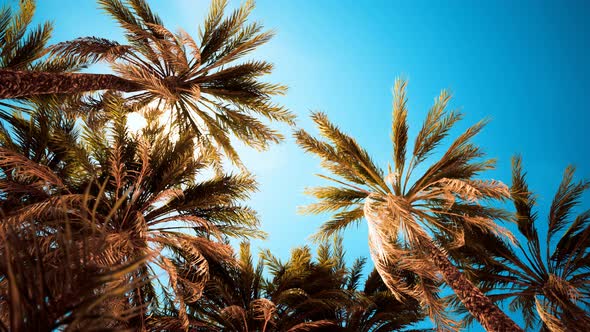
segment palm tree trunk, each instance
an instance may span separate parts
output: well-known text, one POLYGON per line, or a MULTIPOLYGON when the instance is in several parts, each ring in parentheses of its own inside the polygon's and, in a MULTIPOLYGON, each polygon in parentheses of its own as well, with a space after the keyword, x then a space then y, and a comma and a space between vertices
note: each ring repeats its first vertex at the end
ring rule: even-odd
POLYGON ((61 73, 7 70, 3 69, 0 72, 0 99, 5 99, 47 94, 74 93, 79 93, 106 89, 127 92, 137 91, 141 90, 141 86, 133 82, 114 75, 106 74, 72 73, 61 73))
POLYGON ((502 311, 484 294, 451 263, 447 256, 430 240, 426 240, 421 242, 428 250, 431 260, 441 273, 448 284, 466 308, 482 325, 488 331, 495 331, 499 332, 510 331, 522 331, 522 329, 502 311))

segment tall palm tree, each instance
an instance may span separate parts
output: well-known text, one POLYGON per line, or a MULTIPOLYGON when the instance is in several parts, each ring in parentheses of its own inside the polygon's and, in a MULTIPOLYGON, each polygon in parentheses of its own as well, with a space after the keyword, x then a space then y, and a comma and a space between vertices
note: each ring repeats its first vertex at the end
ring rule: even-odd
POLYGON ((198 42, 184 31, 174 33, 165 28, 162 21, 150 8, 144 0, 100 0, 99 4, 125 30, 128 44, 123 46, 117 42, 97 37, 85 37, 51 46, 51 59, 73 58, 85 64, 106 60, 116 74, 60 73, 25 70, 21 68, 0 69, 0 98, 12 98, 44 94, 78 94, 89 91, 110 90, 135 93, 129 98, 140 106, 149 104, 170 109, 175 123, 181 130, 192 129, 204 148, 216 147, 233 161, 239 164, 239 159, 230 141, 230 133, 251 147, 265 149, 269 143, 281 141, 282 136, 256 117, 261 116, 270 120, 293 124, 294 116, 283 107, 272 102, 270 97, 285 93, 285 86, 260 81, 260 77, 270 73, 274 66, 266 61, 249 61, 237 63, 238 59, 265 43, 272 37, 272 32, 265 32, 259 23, 247 23, 247 19, 254 6, 253 1, 246 2, 228 16, 224 16, 227 0, 213 0, 210 12, 200 33, 198 42))
POLYGON ((486 232, 507 233, 494 222, 498 212, 479 204, 485 200, 506 198, 509 194, 508 188, 500 182, 474 179, 478 173, 493 168, 494 160, 477 160, 485 154, 469 140, 483 129, 485 122, 479 122, 460 135, 442 156, 421 174, 416 174, 417 166, 424 162, 447 135, 454 124, 461 119, 461 113, 445 111, 451 96, 444 90, 436 99, 416 137, 410 161, 406 163, 408 132, 406 100, 406 81, 397 79, 394 90, 392 134, 394 168, 388 168, 388 175, 371 160, 367 151, 361 148, 356 141, 333 125, 323 113, 316 113, 312 115, 324 140, 315 138, 303 130, 294 133, 299 145, 305 150, 322 158, 322 166, 339 178, 320 175, 340 185, 310 189, 308 193, 321 200, 304 210, 309 213, 338 212, 320 228, 320 237, 330 236, 365 217, 369 226, 369 242, 372 258, 379 273, 390 290, 401 298, 407 295, 420 299, 428 309, 429 314, 440 327, 453 324, 444 315, 445 304, 438 300, 436 283, 439 273, 469 311, 488 331, 520 331, 519 327, 454 266, 445 251, 438 244, 450 239, 455 247, 465 244, 463 235, 473 228, 486 232), (397 262, 402 269, 415 273, 421 280, 415 286, 408 285, 399 275, 388 268, 391 262, 397 262))
MULTIPOLYGON (((227 236, 260 237, 257 217, 254 211, 237 203, 255 189, 256 184, 250 175, 217 175, 202 182, 200 174, 207 168, 206 156, 195 154, 193 135, 190 131, 180 135, 176 141, 171 141, 159 122, 157 114, 147 114, 148 124, 138 136, 127 130, 125 100, 112 94, 104 103, 110 117, 104 127, 89 128, 81 135, 73 120, 69 120, 53 109, 35 105, 28 117, 2 112, 0 116, 6 124, 0 131, 0 181, 2 193, 0 208, 3 224, 26 228, 36 226, 43 227, 41 234, 52 234, 68 226, 76 240, 89 242, 93 246, 94 260, 103 267, 117 266, 142 257, 151 258, 128 277, 130 281, 142 285, 130 291, 122 307, 146 308, 145 314, 158 311, 160 297, 156 296, 157 285, 169 285, 170 292, 164 294, 164 298, 172 298, 182 327, 188 325, 184 301, 194 301, 198 298, 211 269, 225 262, 233 261, 231 248, 225 244, 227 236), (167 282, 155 272, 154 265, 167 272, 167 282), (192 270, 191 276, 187 276, 186 270, 192 270), (104 234, 99 239, 93 234, 104 234)), ((133 326, 141 326, 143 319, 129 322, 133 326)))
POLYGON ((590 262, 588 250, 590 246, 590 210, 574 216, 574 210, 579 203, 583 194, 590 186, 590 182, 584 181, 574 182, 574 167, 568 167, 565 171, 561 182, 551 204, 548 216, 548 229, 542 244, 537 228, 538 222, 537 213, 533 211, 536 201, 526 182, 526 174, 523 170, 520 156, 513 159, 512 185, 511 190, 516 213, 515 220, 523 240, 501 246, 495 246, 487 248, 489 252, 494 254, 494 260, 487 262, 476 273, 476 278, 481 280, 482 289, 492 292, 490 297, 498 301, 510 299, 510 309, 522 311, 527 328, 532 328, 541 320, 543 330, 556 331, 583 331, 590 325, 590 283, 590 262))

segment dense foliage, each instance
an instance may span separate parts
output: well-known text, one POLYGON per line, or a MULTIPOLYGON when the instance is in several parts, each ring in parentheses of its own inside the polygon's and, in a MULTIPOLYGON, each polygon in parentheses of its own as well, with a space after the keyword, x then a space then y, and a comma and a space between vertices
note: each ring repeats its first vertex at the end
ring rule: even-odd
POLYGON ((16 8, 7 6, 0 11, 0 146, 0 330, 9 331, 98 330, 183 331, 388 331, 408 329, 428 316, 439 330, 456 330, 477 319, 489 331, 516 331, 521 330, 500 308, 521 312, 527 329, 538 328, 544 331, 580 331, 590 326, 590 213, 575 210, 590 182, 574 180, 574 168, 567 168, 549 210, 547 234, 540 234, 534 194, 529 190, 520 158, 514 160, 511 188, 496 180, 480 179, 494 164, 472 140, 486 123, 480 121, 456 137, 442 155, 432 156, 463 115, 446 109, 451 97, 445 90, 436 98, 410 149, 408 133, 406 81, 396 81, 392 127, 393 165, 384 170, 374 163, 368 152, 321 113, 311 115, 320 132, 317 137, 299 128, 294 135, 303 149, 320 157, 323 166, 331 175, 319 175, 336 184, 308 190, 319 201, 304 209, 310 213, 334 213, 318 232, 315 257, 311 245, 294 248, 286 261, 263 249, 255 260, 248 240, 264 238, 256 211, 247 206, 248 197, 258 188, 254 176, 243 167, 233 174, 224 169, 224 160, 243 166, 230 141, 236 139, 261 150, 283 138, 260 118, 294 125, 294 115, 270 99, 285 92, 285 87, 260 79, 272 71, 272 64, 259 60, 238 61, 273 37, 258 23, 247 22, 254 5, 250 0, 226 16, 225 0, 214 0, 197 39, 182 31, 171 33, 144 0, 98 0, 101 7, 125 30, 126 44, 91 36, 48 46, 53 24, 31 25, 36 2, 21 0, 16 8), (369 245, 375 269, 365 276, 366 258, 347 261, 340 232, 363 219, 369 224, 369 245), (79 73, 81 69, 100 61, 108 64, 115 74, 79 73), (147 119, 144 127, 134 132, 128 127, 128 115, 136 113, 147 119), (517 236, 499 224, 513 221, 517 236), (514 214, 503 208, 504 201, 514 204, 514 214), (444 286, 453 291, 453 296, 441 297, 444 286), (457 313, 466 313, 463 321, 456 321, 457 313))

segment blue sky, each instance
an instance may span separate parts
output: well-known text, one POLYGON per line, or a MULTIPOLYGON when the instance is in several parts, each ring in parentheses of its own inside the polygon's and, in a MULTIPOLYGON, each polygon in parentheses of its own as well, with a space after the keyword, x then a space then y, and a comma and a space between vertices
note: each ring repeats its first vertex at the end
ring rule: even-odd
MULTIPOLYGON (((590 116, 587 110, 590 72, 590 27, 588 3, 583 1, 443 1, 289 1, 259 0, 253 16, 278 32, 276 38, 254 55, 275 62, 276 69, 269 79, 290 86, 288 95, 277 99, 299 116, 298 125, 314 132, 309 116, 310 111, 324 110, 337 125, 357 138, 385 168, 391 154, 389 135, 391 116, 391 90, 396 76, 409 78, 409 118, 411 135, 417 131, 432 101, 442 88, 449 88, 455 97, 452 106, 465 112, 465 119, 457 127, 463 129, 486 116, 493 120, 476 140, 490 155, 498 159, 498 169, 488 176, 509 182, 511 156, 519 152, 529 173, 529 184, 539 197, 540 223, 546 222, 546 211, 567 164, 577 165, 577 179, 590 178, 590 161, 586 129, 590 116)), ((302 194, 305 187, 325 183, 313 175, 321 171, 317 159, 302 152, 293 142, 289 128, 281 127, 287 138, 286 142, 262 153, 242 148, 242 156, 246 164, 259 178, 260 190, 249 203, 260 212, 263 230, 269 233, 269 240, 253 244, 286 258, 291 247, 306 244, 326 216, 313 217, 297 215, 297 207, 312 201, 302 194)), ((119 39, 123 36, 111 19, 101 13, 94 1, 40 0, 36 20, 51 20, 55 22, 54 42, 90 35, 119 39)), ((152 0, 151 4, 170 29, 181 27, 194 34, 206 13, 208 1, 177 0, 163 1, 152 0)), ((366 225, 345 232, 345 245, 350 259, 368 255, 366 225)), ((586 209, 590 200, 587 194, 585 198, 586 209)), ((232 1, 234 8, 240 2, 232 1)))

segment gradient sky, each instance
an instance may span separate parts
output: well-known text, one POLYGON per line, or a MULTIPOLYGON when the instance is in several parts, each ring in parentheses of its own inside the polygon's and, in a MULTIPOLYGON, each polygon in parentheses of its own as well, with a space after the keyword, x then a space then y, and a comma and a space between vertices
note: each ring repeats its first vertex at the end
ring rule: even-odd
MULTIPOLYGON (((590 118, 587 110, 590 72, 590 10, 586 1, 439 1, 291 1, 259 0, 252 16, 277 32, 276 38, 255 53, 255 57, 267 59, 275 63, 276 69, 269 79, 290 86, 288 95, 277 99, 299 116, 298 125, 315 133, 308 116, 311 111, 325 111, 333 122, 352 135, 385 167, 391 156, 390 132, 392 88, 395 77, 400 75, 409 79, 409 117, 411 138, 417 132, 429 107, 442 88, 449 88, 455 97, 452 106, 465 112, 465 119, 457 126, 461 131, 481 118, 490 117, 492 121, 476 140, 490 155, 498 159, 498 169, 487 176, 509 182, 511 156, 518 153, 523 156, 531 188, 539 195, 540 223, 546 222, 546 212, 566 166, 570 163, 578 167, 577 179, 590 178, 590 161, 586 132, 590 118)), ((249 203, 260 212, 263 230, 269 233, 267 241, 254 243, 255 247, 267 248, 285 259, 292 247, 306 244, 326 216, 313 217, 297 215, 297 207, 312 201, 302 193, 305 187, 326 183, 312 174, 320 172, 318 159, 304 153, 294 144, 289 128, 281 127, 287 138, 286 142, 262 153, 247 149, 240 150, 245 163, 258 176, 260 190, 249 203)), ((101 13, 94 1, 39 0, 36 21, 51 20, 55 22, 54 42, 85 36, 97 36, 121 40, 122 33, 109 17, 101 13)), ((205 16, 208 1, 176 0, 163 1, 151 0, 152 7, 172 30, 181 27, 194 34, 205 16)), ((345 247, 351 260, 358 256, 368 256, 366 224, 345 232, 345 247)), ((588 194, 584 201, 586 208, 590 200, 588 194)), ((231 7, 240 3, 232 0, 231 7)))

